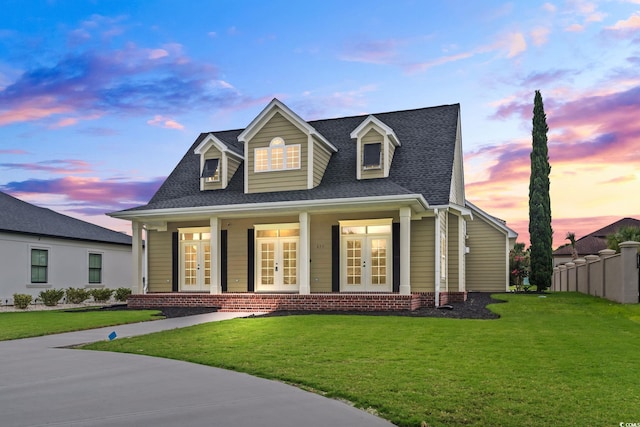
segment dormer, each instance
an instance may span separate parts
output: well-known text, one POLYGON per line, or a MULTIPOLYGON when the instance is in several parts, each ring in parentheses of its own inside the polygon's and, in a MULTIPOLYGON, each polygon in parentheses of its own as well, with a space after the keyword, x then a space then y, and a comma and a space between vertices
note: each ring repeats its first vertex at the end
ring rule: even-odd
POLYGON ((356 172, 358 180, 365 179, 388 177, 395 149, 401 145, 399 140, 392 129, 374 116, 370 115, 355 129, 351 132, 350 137, 356 140, 357 145, 356 152, 356 172))
POLYGON ((243 156, 229 149, 227 145, 221 141, 212 134, 208 134, 195 149, 194 154, 199 155, 200 165, 200 191, 211 190, 225 189, 243 160, 243 156))
POLYGON ((311 189, 319 185, 332 153, 337 152, 337 148, 313 127, 277 99, 273 99, 265 108, 247 127, 237 138, 244 144, 244 193, 254 193, 311 189))

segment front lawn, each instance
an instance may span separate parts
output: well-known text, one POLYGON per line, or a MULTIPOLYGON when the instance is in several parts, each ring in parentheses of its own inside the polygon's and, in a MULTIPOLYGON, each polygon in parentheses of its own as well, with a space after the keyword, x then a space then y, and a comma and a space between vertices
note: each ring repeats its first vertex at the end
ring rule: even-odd
POLYGON ((109 326, 153 320, 158 319, 159 310, 117 310, 113 311, 93 309, 88 310, 61 310, 21 312, 10 312, 0 313, 0 341, 46 335, 109 326))
POLYGON ((509 302, 490 306, 503 317, 497 320, 466 320, 381 316, 313 315, 236 319, 138 337, 91 344, 87 348, 160 356, 245 372, 262 377, 284 381, 332 397, 347 399, 362 408, 375 410, 381 416, 400 426, 441 426, 458 425, 481 426, 616 426, 623 422, 640 422, 640 305, 622 305, 576 293, 557 293, 542 297, 534 294, 498 295, 509 302))

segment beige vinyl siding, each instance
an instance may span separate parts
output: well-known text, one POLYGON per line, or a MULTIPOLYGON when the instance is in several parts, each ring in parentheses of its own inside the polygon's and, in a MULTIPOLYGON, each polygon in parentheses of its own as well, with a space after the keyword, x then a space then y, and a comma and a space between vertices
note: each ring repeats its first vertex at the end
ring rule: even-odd
POLYGON ((325 171, 330 159, 331 155, 324 146, 325 145, 314 138, 313 141, 314 145, 313 154, 313 187, 317 187, 320 183, 323 177, 325 171))
MULTIPOLYGON (((219 159, 219 164, 218 166, 219 170, 220 180, 216 182, 204 182, 204 186, 204 190, 216 190, 222 188, 222 153, 216 147, 212 145, 207 151, 204 155, 204 160, 211 159, 219 159)), ((200 177, 202 173, 202 166, 201 164, 200 177)), ((204 178, 199 178, 201 179, 204 181, 204 178)))
POLYGON ((172 292, 172 232, 167 232, 149 231, 147 235, 147 240, 146 242, 148 254, 148 292, 172 292))
POLYGON ((254 219, 234 219, 232 220, 222 220, 224 227, 227 231, 227 292, 247 292, 248 288, 248 252, 247 254, 248 229, 253 228, 254 223, 254 219))
POLYGON ((468 291, 476 291, 491 292, 495 291, 504 292, 506 287, 507 258, 506 254, 507 236, 487 222, 478 215, 474 215, 474 219, 467 222, 467 233, 469 237, 466 244, 470 249, 470 253, 466 255, 466 287, 468 291))
POLYGON ((248 192, 252 193, 297 190, 307 189, 307 177, 308 157, 307 136, 280 113, 276 114, 261 128, 251 140, 247 142, 248 146, 247 172, 248 176, 248 192), (276 137, 280 137, 284 139, 286 145, 300 144, 300 169, 262 172, 256 173, 254 165, 255 149, 269 146, 271 140, 276 137))
POLYGON ((389 143, 389 157, 386 159, 385 159, 387 163, 387 167, 390 171, 391 165, 396 147, 391 143, 389 143))
POLYGON ((435 250, 434 246, 435 236, 435 218, 432 217, 414 221, 411 221, 411 243, 410 247, 411 267, 410 279, 412 292, 433 292, 435 289, 434 279, 435 275, 435 250))
POLYGON ((460 277, 459 272, 459 246, 460 242, 459 238, 458 217, 450 213, 449 212, 448 219, 448 270, 447 291, 458 291, 460 277))
POLYGON ((241 163, 239 159, 227 155, 227 182, 230 182, 235 173, 239 167, 240 163, 241 163))
POLYGON ((332 240, 331 230, 333 225, 339 225, 339 221, 344 220, 360 220, 384 218, 392 218, 395 222, 399 221, 398 212, 387 211, 389 212, 367 212, 343 214, 311 215, 310 258, 311 258, 310 271, 310 287, 312 293, 323 292, 331 292, 332 286, 332 240))
POLYGON ((311 260, 310 267, 310 288, 312 293, 325 292, 332 292, 332 225, 338 225, 338 218, 332 215, 311 216, 310 239, 310 256, 311 260))
POLYGON ((381 143, 382 162, 386 161, 384 157, 384 136, 374 129, 371 129, 362 137, 359 149, 360 151, 361 164, 356 166, 362 168, 361 175, 361 179, 380 178, 384 177, 384 170, 383 163, 381 163, 381 168, 377 169, 364 169, 362 165, 362 161, 364 158, 364 145, 368 143, 381 143))
POLYGON ((454 154, 454 159, 452 171, 452 175, 450 193, 450 201, 461 206, 465 206, 464 179, 463 162, 461 144, 460 124, 458 120, 457 133, 454 154))

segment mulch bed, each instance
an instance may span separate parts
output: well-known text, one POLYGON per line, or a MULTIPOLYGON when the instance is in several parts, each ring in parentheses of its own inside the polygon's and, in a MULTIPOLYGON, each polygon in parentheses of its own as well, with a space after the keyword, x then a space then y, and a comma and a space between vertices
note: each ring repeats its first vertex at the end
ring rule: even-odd
MULTIPOLYGON (((258 316, 250 316, 253 317, 269 317, 295 315, 324 314, 343 314, 378 316, 434 317, 439 318, 478 319, 495 319, 501 317, 485 307, 489 304, 505 302, 491 298, 491 293, 475 292, 468 293, 467 301, 462 303, 453 303, 442 306, 439 308, 424 308, 413 311, 378 311, 374 312, 366 311, 277 311, 258 316)), ((164 317, 169 318, 173 318, 208 313, 217 311, 216 307, 163 307, 159 309, 164 317)), ((117 305, 119 306, 104 307, 103 310, 118 310, 127 309, 126 305, 117 305)))

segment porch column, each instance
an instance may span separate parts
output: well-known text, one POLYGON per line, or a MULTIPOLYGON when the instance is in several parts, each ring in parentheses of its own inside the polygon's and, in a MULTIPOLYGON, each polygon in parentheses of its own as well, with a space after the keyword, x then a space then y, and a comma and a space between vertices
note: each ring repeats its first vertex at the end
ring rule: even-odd
POLYGON ((143 275, 142 231, 142 227, 140 223, 136 221, 132 221, 132 257, 133 261, 132 270, 132 278, 131 289, 134 294, 140 294, 144 293, 143 280, 142 273, 143 275))
POLYGON ((220 245, 221 247, 220 238, 220 221, 218 217, 210 217, 211 261, 212 270, 211 275, 210 294, 222 294, 221 283, 221 256, 220 245))
POLYGON ((300 212, 299 217, 300 234, 299 239, 299 294, 310 294, 310 217, 308 212, 300 212))
POLYGON ((410 270, 411 266, 410 257, 411 231, 411 207, 402 207, 399 212, 400 220, 400 282, 399 293, 402 295, 409 295, 411 292, 410 277, 410 270))

